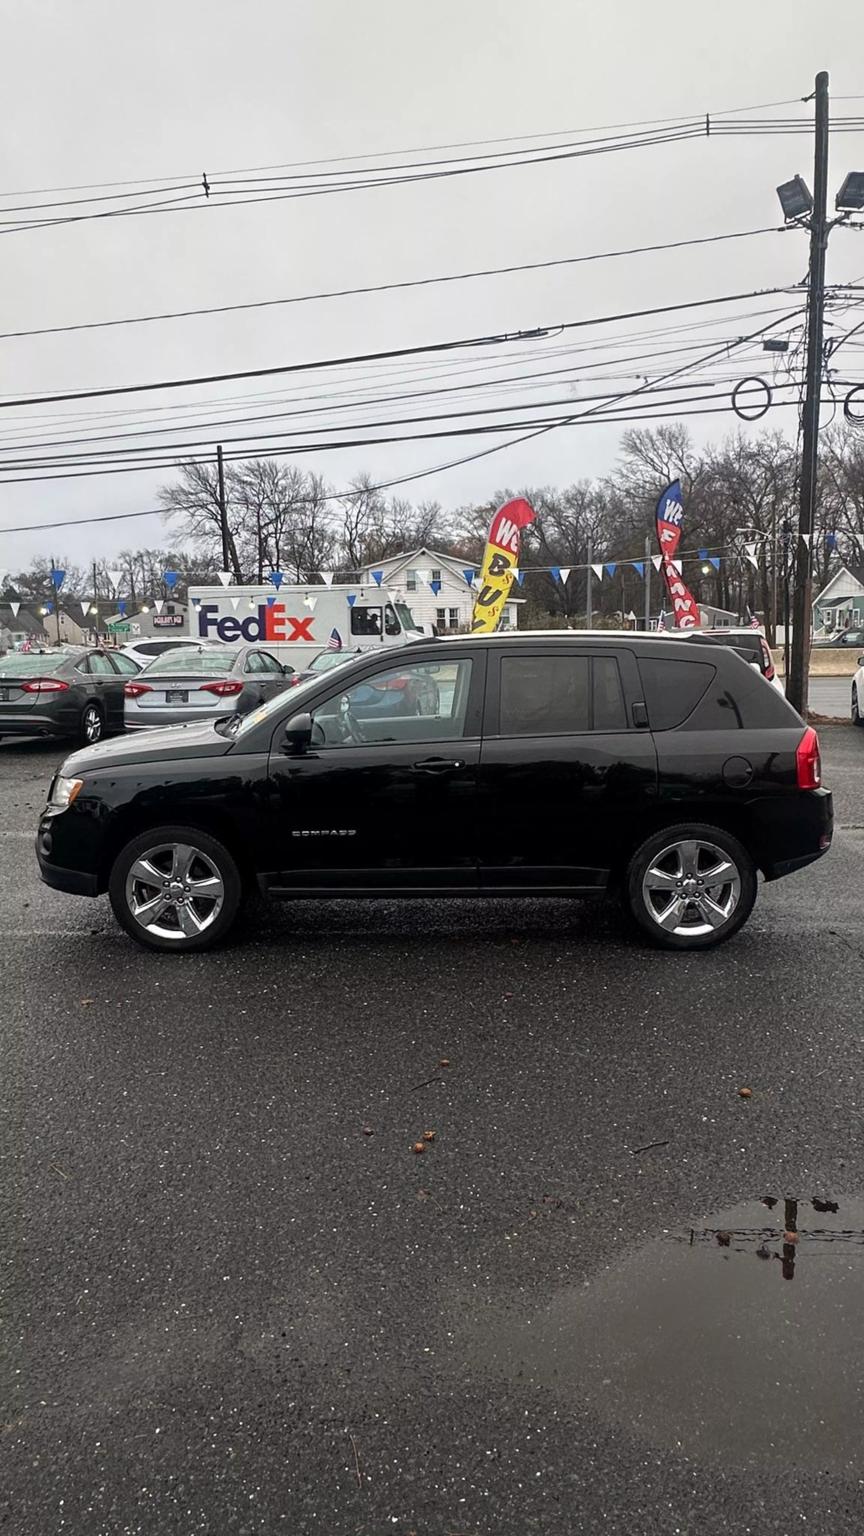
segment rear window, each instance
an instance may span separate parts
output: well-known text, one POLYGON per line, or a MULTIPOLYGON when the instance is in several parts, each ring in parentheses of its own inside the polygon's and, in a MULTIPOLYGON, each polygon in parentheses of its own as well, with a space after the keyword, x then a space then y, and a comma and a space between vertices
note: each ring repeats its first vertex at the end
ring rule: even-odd
POLYGON ((52 675, 71 660, 69 653, 12 653, 0 658, 0 675, 7 677, 21 676, 28 677, 36 677, 52 675))
POLYGON ((239 654, 239 650, 227 648, 197 651, 192 648, 183 648, 173 649, 155 658, 145 669, 148 677, 155 675, 224 675, 230 671, 239 654))
POLYGON ((625 702, 617 659, 613 656, 598 658, 574 655, 523 655, 501 657, 499 731, 502 736, 561 735, 597 731, 614 731, 627 729, 625 702))
POLYGON ((693 711, 704 696, 716 673, 716 668, 706 661, 647 658, 639 656, 639 662, 650 726, 654 730, 666 730, 681 725, 693 711))

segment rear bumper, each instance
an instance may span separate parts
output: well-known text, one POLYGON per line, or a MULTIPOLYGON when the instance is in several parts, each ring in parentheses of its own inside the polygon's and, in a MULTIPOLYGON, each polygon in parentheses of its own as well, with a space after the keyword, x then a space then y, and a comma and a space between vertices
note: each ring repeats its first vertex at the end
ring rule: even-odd
POLYGON ((33 712, 23 712, 19 714, 9 715, 0 714, 0 738, 8 736, 29 736, 40 735, 61 736, 70 732, 70 727, 65 727, 49 715, 33 712))
POLYGON ((126 731, 139 731, 165 728, 170 726, 208 722, 236 712, 232 700, 222 702, 211 711, 206 710, 177 708, 153 709, 135 714, 128 711, 124 713, 124 727, 126 731))
POLYGON ((833 799, 830 791, 821 789, 812 791, 802 791, 797 798, 795 815, 790 815, 788 804, 784 807, 782 802, 762 802, 759 808, 759 827, 764 853, 760 860, 766 880, 778 879, 814 862, 830 850, 833 837, 833 799))

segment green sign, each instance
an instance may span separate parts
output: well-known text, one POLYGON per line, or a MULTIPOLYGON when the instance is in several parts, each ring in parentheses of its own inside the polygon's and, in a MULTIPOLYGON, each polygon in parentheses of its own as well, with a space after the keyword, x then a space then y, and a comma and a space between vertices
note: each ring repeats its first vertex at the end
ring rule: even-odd
POLYGON ((126 634, 130 633, 131 627, 130 622, 120 621, 107 624, 107 629, 113 633, 121 633, 126 634))

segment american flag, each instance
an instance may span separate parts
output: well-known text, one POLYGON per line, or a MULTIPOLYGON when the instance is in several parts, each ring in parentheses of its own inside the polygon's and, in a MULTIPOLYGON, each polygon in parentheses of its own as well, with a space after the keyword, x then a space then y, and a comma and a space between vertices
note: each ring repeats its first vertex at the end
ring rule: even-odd
POLYGON ((746 621, 749 627, 760 629, 761 626, 759 620, 752 612, 748 604, 746 607, 746 621))
POLYGON ((343 647, 342 637, 337 629, 333 627, 325 649, 333 651, 340 651, 343 647))

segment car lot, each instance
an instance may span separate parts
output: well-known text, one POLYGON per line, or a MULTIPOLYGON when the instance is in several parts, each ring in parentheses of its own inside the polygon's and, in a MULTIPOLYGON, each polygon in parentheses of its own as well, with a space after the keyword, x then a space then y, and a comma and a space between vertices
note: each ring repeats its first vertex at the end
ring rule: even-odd
MULTIPOLYGON (((0 1023, 7 1140, 2 1184, 8 1369, 4 1400, 7 1524, 17 1535, 130 1532, 497 1533, 583 1529, 726 1532, 859 1531, 863 1514, 858 1472, 753 1456, 685 1454, 610 1394, 608 1405, 570 1380, 562 1390, 507 1372, 482 1321, 493 1310, 519 1332, 568 1290, 596 1286, 648 1240, 770 1191, 860 1197, 861 970, 864 957, 864 738, 847 726, 820 733, 838 823, 833 853, 809 870, 764 889, 748 927, 723 951, 669 956, 636 946, 602 910, 557 902, 302 904, 269 910, 242 944, 207 956, 165 957, 140 951, 116 929, 105 899, 75 902, 38 882, 32 844, 37 814, 62 752, 31 744, 0 744, 0 898, 6 988, 0 1023), (427 1128, 437 1133, 422 1156, 410 1149, 427 1128)), ((782 1360, 765 1368, 782 1398, 782 1360)))

